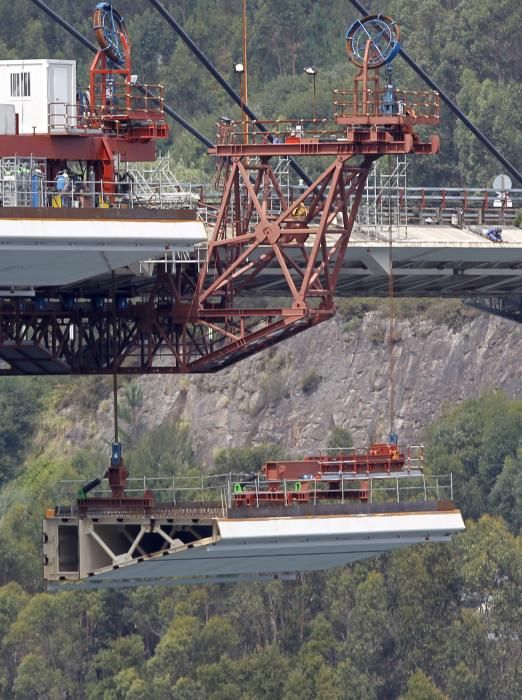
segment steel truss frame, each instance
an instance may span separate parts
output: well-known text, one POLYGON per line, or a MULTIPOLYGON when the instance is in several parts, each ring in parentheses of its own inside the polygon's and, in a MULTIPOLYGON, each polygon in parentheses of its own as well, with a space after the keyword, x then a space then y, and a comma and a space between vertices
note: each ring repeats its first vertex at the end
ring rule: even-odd
POLYGON ((332 317, 335 311, 333 294, 371 165, 377 156, 366 156, 356 165, 352 155, 341 153, 299 197, 288 203, 268 156, 255 161, 242 156, 232 157, 215 228, 198 278, 195 264, 157 265, 153 283, 141 297, 120 308, 115 299, 96 310, 89 301, 64 304, 59 298, 45 303, 14 299, 0 305, 0 357, 11 364, 0 368, 0 374, 109 374, 115 371, 123 374, 213 372, 332 317), (256 298, 256 276, 269 270, 278 286, 283 279, 289 294, 277 307, 266 308, 266 300, 256 298))

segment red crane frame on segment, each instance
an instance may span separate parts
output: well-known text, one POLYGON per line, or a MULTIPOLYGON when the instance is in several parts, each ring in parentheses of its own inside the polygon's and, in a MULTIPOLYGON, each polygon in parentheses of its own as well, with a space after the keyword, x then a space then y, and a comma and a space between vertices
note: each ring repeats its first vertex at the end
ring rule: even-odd
POLYGON ((144 140, 165 138, 169 133, 164 117, 164 91, 161 85, 137 86, 137 76, 132 76, 130 40, 123 19, 109 3, 98 3, 93 15, 93 29, 100 48, 91 64, 89 92, 90 102, 90 113, 87 120, 91 128, 99 127, 108 132, 112 132, 129 140, 144 140), (106 26, 106 17, 110 17, 112 25, 110 35, 106 26))
POLYGON ((236 482, 233 491, 233 504, 237 507, 257 507, 313 503, 319 501, 349 501, 354 500, 366 502, 371 498, 370 487, 370 479, 385 479, 390 476, 418 476, 422 474, 423 464, 423 448, 419 445, 407 445, 403 446, 393 443, 373 443, 370 447, 362 449, 350 448, 331 450, 317 456, 308 456, 298 461, 285 460, 265 463, 261 469, 261 476, 254 479, 236 482))

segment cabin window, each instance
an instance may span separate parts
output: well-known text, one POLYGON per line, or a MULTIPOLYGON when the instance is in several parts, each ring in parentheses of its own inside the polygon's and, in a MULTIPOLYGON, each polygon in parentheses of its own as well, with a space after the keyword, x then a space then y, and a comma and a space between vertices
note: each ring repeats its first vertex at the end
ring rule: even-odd
POLYGON ((20 73, 11 73, 10 79, 11 93, 11 97, 30 97, 31 93, 30 76, 30 72, 22 72, 20 73))

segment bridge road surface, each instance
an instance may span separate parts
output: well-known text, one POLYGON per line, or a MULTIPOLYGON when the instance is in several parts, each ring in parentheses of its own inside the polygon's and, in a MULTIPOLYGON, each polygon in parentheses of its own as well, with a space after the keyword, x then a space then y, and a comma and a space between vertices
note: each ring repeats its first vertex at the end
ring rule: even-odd
MULTIPOLYGON (((393 273, 394 293, 398 296, 425 297, 486 297, 522 294, 522 229, 504 228, 502 234, 504 243, 494 243, 477 233, 448 226, 426 225, 408 225, 406 233, 394 234, 391 251, 393 273)), ((337 286, 337 296, 388 296, 390 247, 387 234, 369 234, 354 229, 346 253, 337 286)), ((282 294, 285 290, 284 283, 280 276, 275 280, 276 271, 269 268, 258 278, 259 292, 266 296, 282 294)), ((487 227, 475 227, 486 232, 487 227)))

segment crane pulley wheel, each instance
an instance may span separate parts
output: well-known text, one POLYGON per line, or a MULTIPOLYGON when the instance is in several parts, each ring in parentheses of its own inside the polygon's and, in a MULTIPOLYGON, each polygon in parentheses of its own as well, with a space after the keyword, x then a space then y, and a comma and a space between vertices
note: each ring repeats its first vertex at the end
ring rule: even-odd
POLYGON ((385 64, 390 63, 400 50, 400 28, 394 20, 387 16, 380 14, 368 16, 360 20, 356 20, 348 29, 346 33, 346 46, 349 58, 356 66, 363 67, 366 61, 367 68, 375 69, 385 64))
POLYGON ((101 2, 97 4, 93 14, 93 28, 96 38, 101 50, 106 54, 107 58, 115 64, 119 66, 125 64, 129 43, 127 32, 122 16, 114 9, 111 3, 107 2, 101 2))

